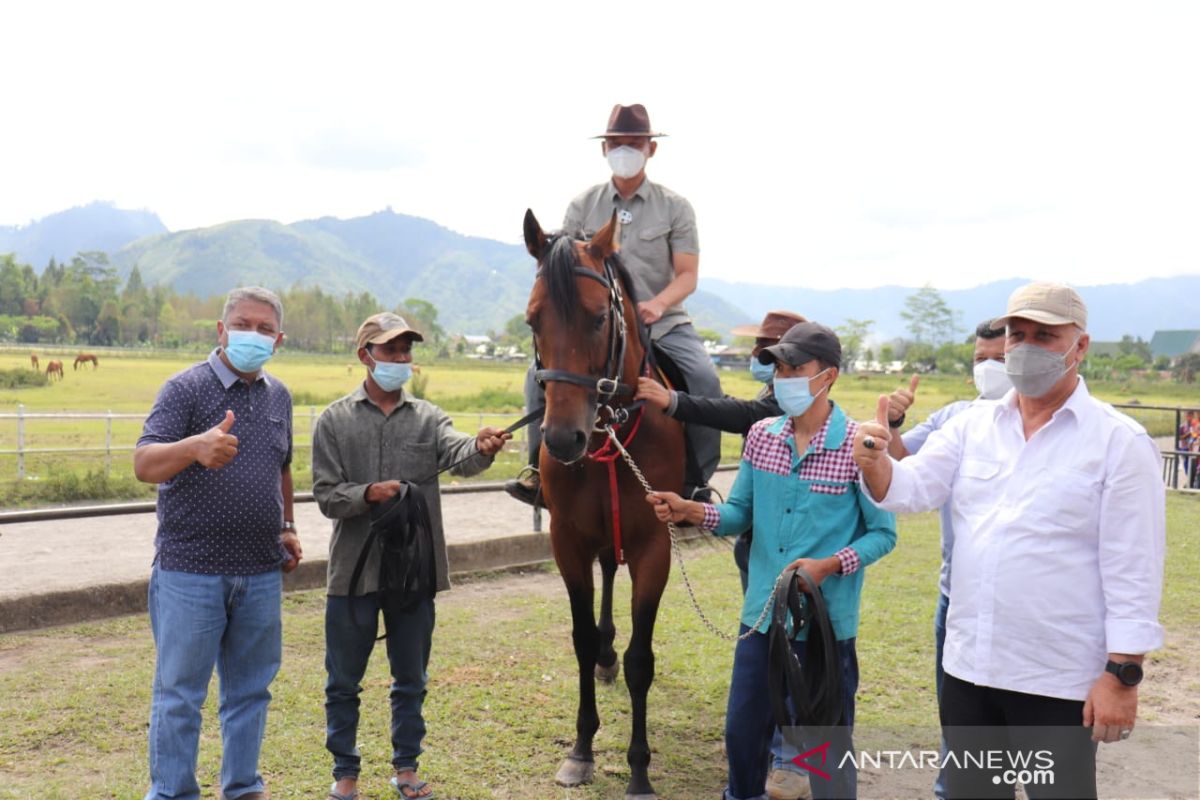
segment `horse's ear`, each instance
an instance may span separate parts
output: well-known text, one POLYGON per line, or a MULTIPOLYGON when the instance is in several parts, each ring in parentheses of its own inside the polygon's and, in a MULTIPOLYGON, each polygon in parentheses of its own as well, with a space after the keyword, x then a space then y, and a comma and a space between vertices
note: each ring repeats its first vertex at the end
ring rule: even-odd
POLYGON ((608 222, 598 230, 587 245, 588 254, 595 259, 602 262, 615 251, 614 240, 617 222, 617 212, 614 208, 612 216, 608 222))
POLYGON ((527 209, 523 223, 525 244, 528 252, 536 259, 540 260, 546 246, 547 238, 531 209, 527 209))

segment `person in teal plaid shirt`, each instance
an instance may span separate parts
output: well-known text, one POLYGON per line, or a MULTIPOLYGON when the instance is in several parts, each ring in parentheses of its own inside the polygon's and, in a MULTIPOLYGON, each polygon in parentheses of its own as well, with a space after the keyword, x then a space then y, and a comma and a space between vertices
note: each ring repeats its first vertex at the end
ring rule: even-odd
MULTIPOLYGON (((758 357, 763 364, 775 364, 774 393, 785 415, 756 422, 748 434, 737 478, 726 503, 710 504, 685 500, 671 492, 652 492, 647 496, 661 520, 687 521, 713 530, 717 535, 736 535, 753 528, 748 587, 741 616, 741 634, 745 634, 759 619, 779 574, 793 564, 804 568, 821 587, 835 635, 843 689, 843 719, 822 770, 831 777, 816 775, 810 781, 814 798, 856 796, 857 776, 852 763, 840 768, 841 754, 853 750, 851 735, 858 678, 856 641, 864 568, 892 551, 896 540, 894 515, 876 507, 860 490, 858 468, 852 457, 852 443, 858 426, 827 395, 840 374, 841 344, 833 330, 810 321, 792 327, 777 344, 763 350, 758 357)), ((726 746, 729 762, 728 800, 765 797, 773 722, 767 686, 768 641, 766 622, 736 645, 726 720, 726 746)), ((803 658, 805 630, 801 629, 792 647, 803 658)))

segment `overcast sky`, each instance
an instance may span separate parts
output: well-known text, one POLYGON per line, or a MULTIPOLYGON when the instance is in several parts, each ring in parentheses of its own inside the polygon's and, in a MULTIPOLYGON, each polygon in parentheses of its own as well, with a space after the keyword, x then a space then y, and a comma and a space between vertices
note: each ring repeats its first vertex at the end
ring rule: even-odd
POLYGON ((547 227, 556 227, 571 196, 609 176, 596 141, 613 103, 643 102, 664 138, 647 173, 692 200, 699 220, 702 275, 821 288, 902 284, 957 288, 1017 275, 1091 284, 1200 272, 1200 3, 1011 2, 753 3, 572 3, 154 2, 36 2, 1 5, 0 224, 17 224, 98 199, 155 211, 172 231, 245 218, 353 217, 386 208, 425 217, 458 231, 517 243, 524 209, 531 206, 547 227))

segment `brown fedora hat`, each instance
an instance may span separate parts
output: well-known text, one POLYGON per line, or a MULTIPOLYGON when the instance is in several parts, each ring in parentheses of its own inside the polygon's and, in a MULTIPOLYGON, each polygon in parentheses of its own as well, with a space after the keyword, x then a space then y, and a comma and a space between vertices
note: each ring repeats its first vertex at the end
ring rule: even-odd
POLYGON ((617 136, 632 136, 663 137, 667 134, 652 131, 647 111, 643 105, 635 104, 628 106, 618 104, 613 107, 609 118, 606 133, 591 138, 603 138, 617 136))
POLYGON ((804 316, 788 311, 772 311, 767 313, 760 325, 744 325, 733 328, 731 332, 734 336, 745 336, 778 340, 790 329, 796 324, 808 321, 804 316))

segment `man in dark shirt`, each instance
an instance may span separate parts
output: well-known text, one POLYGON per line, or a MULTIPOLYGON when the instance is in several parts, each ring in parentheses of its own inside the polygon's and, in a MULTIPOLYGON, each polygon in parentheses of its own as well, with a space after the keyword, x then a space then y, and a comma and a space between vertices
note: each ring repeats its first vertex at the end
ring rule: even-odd
POLYGON ((258 761, 270 697, 269 686, 281 663, 281 572, 295 569, 302 555, 292 516, 292 402, 287 387, 261 370, 282 339, 282 307, 276 294, 251 286, 231 291, 217 326, 219 347, 205 360, 167 379, 149 415, 133 458, 137 479, 159 485, 156 553, 149 586, 148 607, 157 652, 149 732, 150 787, 145 798, 200 798, 195 774, 203 703, 215 664, 220 678, 220 720, 224 747, 220 782, 226 800, 255 800, 266 796, 258 761))

